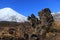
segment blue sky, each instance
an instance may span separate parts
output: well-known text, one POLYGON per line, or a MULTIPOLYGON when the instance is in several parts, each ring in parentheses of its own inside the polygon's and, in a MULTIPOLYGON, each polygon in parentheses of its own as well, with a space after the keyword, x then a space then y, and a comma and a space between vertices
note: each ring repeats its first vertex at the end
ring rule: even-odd
POLYGON ((32 14, 33 12, 35 16, 36 15, 37 16, 38 15, 38 11, 39 11, 44 8, 51 8, 49 9, 53 12, 59 12, 60 10, 60 0, 0 0, 0 9, 7 7, 9 7, 22 14, 23 15, 28 16, 32 14))

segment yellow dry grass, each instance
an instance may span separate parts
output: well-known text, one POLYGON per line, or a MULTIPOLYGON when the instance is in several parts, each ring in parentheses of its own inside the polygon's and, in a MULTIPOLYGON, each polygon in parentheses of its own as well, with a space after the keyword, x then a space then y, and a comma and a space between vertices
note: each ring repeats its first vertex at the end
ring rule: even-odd
POLYGON ((53 27, 58 30, 60 30, 60 21, 56 21, 53 23, 53 27))

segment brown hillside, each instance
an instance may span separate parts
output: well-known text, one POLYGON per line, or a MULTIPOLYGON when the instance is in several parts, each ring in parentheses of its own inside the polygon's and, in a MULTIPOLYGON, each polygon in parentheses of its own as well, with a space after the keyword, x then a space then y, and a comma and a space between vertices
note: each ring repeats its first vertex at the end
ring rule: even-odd
POLYGON ((46 8, 44 9, 39 12, 38 11, 39 20, 37 17, 36 18, 34 14, 30 14, 32 15, 30 17, 29 15, 27 19, 29 20, 26 22, 20 22, 22 23, 18 22, 16 22, 10 21, 12 22, 6 21, 0 21, 0 40, 60 40, 60 21, 56 21, 54 20, 52 14, 51 16, 51 12, 49 8, 46 8))

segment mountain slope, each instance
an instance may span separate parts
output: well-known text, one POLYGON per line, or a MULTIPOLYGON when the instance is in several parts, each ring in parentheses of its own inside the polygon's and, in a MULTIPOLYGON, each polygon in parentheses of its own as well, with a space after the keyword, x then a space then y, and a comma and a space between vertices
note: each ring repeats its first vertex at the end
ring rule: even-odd
POLYGON ((0 21, 11 21, 22 22, 27 21, 27 17, 26 17, 22 15, 10 8, 2 8, 4 9, 0 9, 0 21))

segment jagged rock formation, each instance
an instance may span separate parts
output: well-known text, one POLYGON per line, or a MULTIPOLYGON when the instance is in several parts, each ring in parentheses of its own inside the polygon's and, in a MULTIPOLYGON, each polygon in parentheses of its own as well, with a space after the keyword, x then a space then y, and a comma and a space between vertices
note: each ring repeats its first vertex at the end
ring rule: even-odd
MULTIPOLYGON (((35 21, 32 21, 33 17, 30 16, 28 19, 30 19, 31 23, 33 24, 33 22, 34 22, 35 24, 34 24, 36 28, 34 29, 37 30, 38 33, 39 33, 41 39, 42 38, 42 39, 39 40, 45 40, 43 38, 48 38, 48 35, 51 36, 49 38, 53 36, 55 36, 55 33, 54 32, 57 32, 58 30, 54 28, 55 26, 53 26, 53 24, 55 25, 54 23, 55 22, 52 15, 51 15, 51 12, 49 8, 45 8, 45 9, 43 9, 42 11, 38 12, 39 18, 41 19, 39 20, 33 15, 34 16, 34 19, 35 21), (39 30, 36 29, 39 28, 39 30), (36 19, 37 19, 37 22, 36 19), (41 21, 39 22, 39 21, 41 21), (39 23, 39 24, 38 24, 39 23)), ((49 40, 49 39, 48 40, 49 40)))
POLYGON ((50 12, 49 8, 46 8, 41 11, 39 12, 38 13, 41 23, 41 26, 40 24, 41 29, 40 33, 42 34, 39 35, 42 35, 42 39, 46 37, 46 33, 49 32, 50 28, 52 25, 53 20, 53 16, 51 14, 51 10, 50 12))

